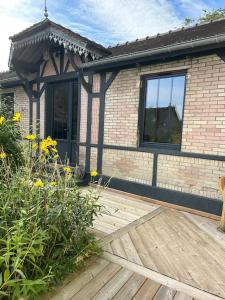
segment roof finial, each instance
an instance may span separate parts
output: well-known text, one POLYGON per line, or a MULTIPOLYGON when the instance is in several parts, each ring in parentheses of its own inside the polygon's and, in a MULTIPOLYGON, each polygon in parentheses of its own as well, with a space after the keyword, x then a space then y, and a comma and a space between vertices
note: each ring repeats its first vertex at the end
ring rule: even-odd
POLYGON ((48 18, 48 14, 47 5, 47 0, 45 0, 45 5, 44 14, 45 18, 48 18))

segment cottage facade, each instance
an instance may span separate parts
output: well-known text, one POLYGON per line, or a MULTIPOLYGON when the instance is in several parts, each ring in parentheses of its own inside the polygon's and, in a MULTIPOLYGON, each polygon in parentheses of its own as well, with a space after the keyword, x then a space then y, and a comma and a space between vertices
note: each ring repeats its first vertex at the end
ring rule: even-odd
POLYGON ((62 159, 67 157, 72 165, 84 165, 87 172, 95 169, 106 181, 110 178, 111 187, 139 195, 214 214, 220 214, 222 203, 218 187, 218 177, 225 174, 225 19, 175 31, 120 45, 107 49, 45 18, 45 20, 12 37, 12 44, 9 61, 11 71, 0 73, 1 95, 14 98, 14 110, 23 113, 22 125, 26 132, 33 131, 42 138, 50 135, 58 141, 58 147, 62 159))

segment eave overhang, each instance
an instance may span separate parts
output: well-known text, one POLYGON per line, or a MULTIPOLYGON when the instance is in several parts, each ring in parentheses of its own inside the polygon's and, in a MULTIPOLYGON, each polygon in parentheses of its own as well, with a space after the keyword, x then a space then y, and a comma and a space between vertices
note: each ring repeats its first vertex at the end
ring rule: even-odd
POLYGON ((222 34, 209 37, 170 45, 165 47, 161 47, 147 50, 114 56, 110 56, 102 58, 101 59, 86 63, 83 63, 82 66, 83 70, 93 70, 98 71, 118 67, 126 68, 129 65, 133 65, 144 62, 150 62, 155 61, 159 59, 165 59, 182 55, 186 55, 196 53, 202 53, 205 51, 220 49, 225 48, 225 34, 222 34))
POLYGON ((31 52, 48 43, 57 47, 62 47, 67 50, 85 58, 89 57, 88 60, 95 60, 107 55, 110 54, 110 51, 101 45, 94 42, 77 34, 66 28, 53 22, 47 19, 41 22, 36 24, 20 33, 9 38, 12 40, 9 59, 9 66, 11 69, 13 60, 17 58, 17 54, 22 52, 26 53, 31 48, 31 52))
POLYGON ((53 28, 49 28, 25 38, 24 39, 12 42, 11 53, 10 57, 11 56, 12 56, 13 51, 19 49, 27 47, 33 45, 38 44, 43 41, 52 41, 57 44, 61 46, 61 44, 64 48, 74 52, 80 55, 82 55, 82 54, 86 57, 90 54, 93 60, 101 57, 101 55, 93 50, 89 50, 87 47, 87 43, 75 40, 68 35, 57 30, 53 28))

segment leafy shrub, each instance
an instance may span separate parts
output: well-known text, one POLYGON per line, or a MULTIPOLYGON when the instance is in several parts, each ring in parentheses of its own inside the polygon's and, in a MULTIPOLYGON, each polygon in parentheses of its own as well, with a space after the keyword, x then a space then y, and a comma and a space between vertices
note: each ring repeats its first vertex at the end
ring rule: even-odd
POLYGON ((2 151, 6 153, 14 163, 18 165, 18 164, 22 163, 23 159, 22 154, 21 140, 21 136, 18 124, 18 122, 20 119, 20 115, 21 114, 17 113, 11 118, 9 118, 9 114, 7 110, 7 108, 3 100, 0 99, 0 152, 2 151))
POLYGON ((100 208, 96 203, 98 195, 94 196, 91 190, 84 194, 75 184, 75 178, 69 166, 63 167, 57 163, 58 158, 56 146, 56 142, 49 137, 41 142, 39 155, 34 155, 39 147, 33 135, 29 135, 25 138, 29 141, 25 145, 25 160, 23 165, 12 169, 12 163, 8 156, 1 158, 0 171, 1 175, 0 180, 0 294, 8 299, 18 299, 22 296, 26 299, 37 299, 39 294, 46 291, 61 280, 67 274, 82 265, 87 257, 94 254, 98 254, 100 251, 92 236, 87 230, 100 208))

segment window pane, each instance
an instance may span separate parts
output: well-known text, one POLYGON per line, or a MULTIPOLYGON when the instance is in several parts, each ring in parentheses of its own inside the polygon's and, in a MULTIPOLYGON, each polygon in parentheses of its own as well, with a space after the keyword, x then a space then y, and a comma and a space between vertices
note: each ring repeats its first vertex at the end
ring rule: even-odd
POLYGON ((156 141, 162 143, 168 143, 170 135, 169 130, 170 114, 169 114, 171 98, 171 94, 172 78, 161 78, 159 84, 159 92, 157 110, 157 126, 156 137, 156 141))
POLYGON ((54 109, 53 116, 53 138, 56 139, 67 139, 67 130, 68 124, 67 126, 68 120, 68 94, 69 90, 67 84, 60 84, 54 87, 54 98, 53 111, 54 109))
POLYGON ((146 102, 144 114, 144 128, 143 141, 146 142, 164 143, 175 144, 180 144, 181 140, 182 120, 183 106, 184 92, 185 80, 185 76, 173 76, 164 78, 154 79, 147 80, 146 102))
POLYGON ((156 130, 156 116, 158 92, 159 79, 155 79, 153 80, 148 80, 146 90, 147 90, 146 99, 145 111, 144 130, 144 141, 147 142, 155 142, 156 130))
POLYGON ((183 113, 183 106, 184 94, 185 80, 185 76, 180 76, 178 77, 174 77, 173 80, 172 98, 171 107, 171 114, 170 135, 170 142, 174 144, 180 144, 181 142, 182 123, 183 113))
POLYGON ((8 112, 6 112, 9 117, 13 115, 14 113, 14 93, 6 93, 8 94, 4 94, 2 95, 3 103, 5 104, 7 111, 8 112))

